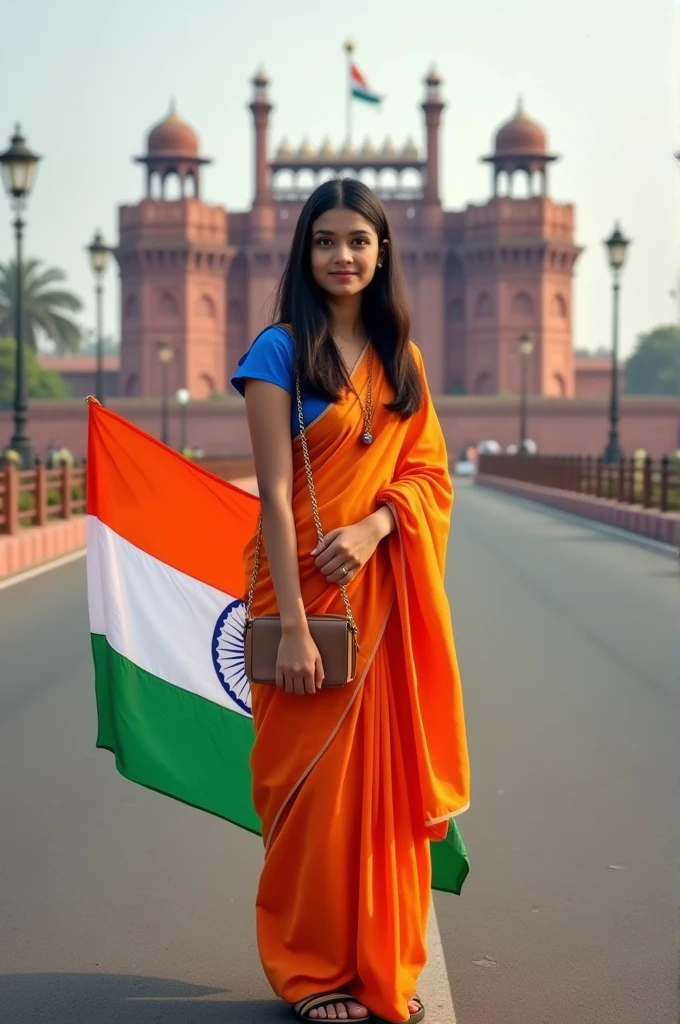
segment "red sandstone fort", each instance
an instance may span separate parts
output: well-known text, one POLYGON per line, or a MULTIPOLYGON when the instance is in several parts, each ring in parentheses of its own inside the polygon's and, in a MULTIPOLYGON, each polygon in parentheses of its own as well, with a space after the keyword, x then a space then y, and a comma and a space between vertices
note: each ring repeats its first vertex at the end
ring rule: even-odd
MULTIPOLYGON (((285 262, 301 205, 319 181, 336 174, 357 176, 376 189, 386 204, 400 250, 412 305, 413 336, 422 349, 440 420, 451 452, 489 437, 505 445, 518 440, 519 337, 530 331, 535 341, 529 368, 529 433, 543 452, 599 454, 606 440, 611 364, 609 358, 575 356, 573 348, 573 272, 579 249, 574 241, 574 207, 556 203, 549 197, 548 172, 556 157, 549 152, 545 132, 520 109, 496 133, 491 154, 482 158, 491 168, 489 201, 457 211, 443 209, 439 189, 439 146, 444 102, 440 78, 433 72, 426 77, 423 107, 425 153, 411 141, 335 149, 328 141, 315 150, 305 141, 296 149, 284 141, 271 156, 268 129, 272 108, 266 75, 256 74, 250 106, 254 127, 254 198, 250 210, 235 213, 201 200, 201 170, 208 161, 201 154, 196 132, 173 111, 149 132, 145 153, 136 158, 146 171, 146 193, 138 204, 120 207, 117 255, 121 279, 121 356, 105 358, 105 395, 122 414, 153 435, 160 430, 159 400, 165 371, 168 394, 187 387, 193 400, 188 408, 190 442, 213 454, 248 455, 250 447, 242 399, 201 401, 229 390, 228 380, 237 360, 269 318, 272 295, 285 262), (172 345, 173 361, 160 366, 159 341, 172 345)), ((622 441, 627 453, 641 447, 659 457, 677 447, 677 400, 624 394, 621 403, 622 441)), ((81 456, 85 445, 85 404, 73 401, 31 402, 31 435, 40 449, 56 440, 81 456)), ((94 358, 43 356, 42 361, 63 373, 77 397, 93 392, 94 358)), ((0 431, 10 433, 10 411, 0 411, 0 431)), ((170 443, 179 443, 179 425, 173 412, 170 443)))
POLYGON ((459 210, 445 210, 440 199, 440 131, 444 104, 440 78, 433 70, 426 79, 422 107, 426 150, 422 153, 412 141, 336 149, 327 141, 317 150, 305 142, 297 149, 284 142, 270 155, 269 122, 272 107, 267 76, 261 72, 254 77, 251 110, 254 126, 254 198, 250 210, 236 213, 201 200, 201 172, 208 159, 201 155, 197 134, 174 110, 148 134, 146 153, 136 159, 146 169, 146 194, 138 204, 120 207, 117 255, 121 278, 121 355, 118 393, 128 397, 157 395, 161 388, 157 342, 169 342, 174 348, 171 386, 187 386, 195 400, 228 390, 228 380, 240 355, 269 319, 271 299, 287 255, 294 227, 304 200, 318 183, 334 175, 358 177, 376 190, 386 206, 399 246, 412 306, 413 335, 423 352, 433 393, 488 395, 519 391, 519 337, 529 330, 535 339, 528 388, 536 396, 573 397, 577 388, 572 340, 572 287, 574 266, 580 250, 574 241, 574 207, 550 199, 548 173, 555 156, 549 153, 545 131, 521 109, 497 131, 493 153, 483 158, 492 171, 489 202, 459 210))

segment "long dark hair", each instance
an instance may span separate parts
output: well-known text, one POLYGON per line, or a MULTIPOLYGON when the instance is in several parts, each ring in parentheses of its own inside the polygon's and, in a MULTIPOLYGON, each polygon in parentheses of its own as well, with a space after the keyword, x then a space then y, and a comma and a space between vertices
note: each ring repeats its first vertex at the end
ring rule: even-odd
POLYGON ((361 315, 364 329, 382 362, 394 392, 394 400, 386 405, 406 417, 413 415, 423 403, 423 390, 416 364, 409 347, 410 321, 407 302, 394 243, 384 209, 376 195, 362 182, 352 179, 332 179, 318 187, 304 205, 297 224, 289 257, 277 291, 275 307, 275 322, 291 326, 295 345, 295 362, 304 390, 336 402, 347 385, 346 372, 332 339, 331 324, 325 293, 314 280, 311 269, 311 239, 313 226, 318 218, 330 209, 347 208, 360 214, 374 227, 380 244, 388 242, 382 259, 383 265, 362 293, 361 315))

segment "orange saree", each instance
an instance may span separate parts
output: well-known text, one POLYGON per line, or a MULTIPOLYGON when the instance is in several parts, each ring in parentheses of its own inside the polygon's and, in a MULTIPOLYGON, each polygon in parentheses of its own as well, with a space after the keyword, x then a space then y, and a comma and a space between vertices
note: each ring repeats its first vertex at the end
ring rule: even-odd
MULTIPOLYGON (((393 393, 379 360, 374 360, 374 443, 362 444, 363 416, 353 393, 327 408, 306 430, 324 531, 360 521, 384 503, 391 508, 398 527, 347 586, 361 644, 356 679, 345 687, 299 698, 270 686, 253 686, 252 699, 255 739, 251 760, 254 802, 264 833, 265 861, 257 896, 257 936, 263 966, 274 991, 290 1004, 318 992, 343 989, 365 1004, 374 1015, 395 1022, 409 1020, 408 1005, 426 959, 425 934, 430 898, 431 869, 429 840, 444 838, 450 818, 468 807, 469 773, 461 690, 443 573, 453 496, 443 436, 427 389, 422 409, 408 420, 385 408, 393 393)), ((305 607, 309 613, 344 612, 339 590, 326 582, 310 554, 316 542, 299 437, 294 440, 293 509, 297 528, 300 577, 305 607)), ((265 552, 256 589, 253 615, 277 613, 277 606, 265 552)), ((365 355, 354 372, 353 383, 361 395, 368 379, 365 355)), ((246 575, 249 579, 254 547, 252 541, 246 553, 246 575)), ((422 357, 414 345, 413 351, 424 381, 422 357)))

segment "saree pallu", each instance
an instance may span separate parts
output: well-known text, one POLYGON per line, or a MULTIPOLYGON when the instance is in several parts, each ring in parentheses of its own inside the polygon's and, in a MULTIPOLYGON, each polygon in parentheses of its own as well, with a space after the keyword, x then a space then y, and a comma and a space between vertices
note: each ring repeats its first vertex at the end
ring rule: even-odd
MULTIPOLYGON (((355 680, 344 688, 298 697, 268 685, 252 687, 255 740, 251 759, 254 804, 262 823, 266 854, 256 904, 258 945, 265 972, 275 992, 290 1004, 316 993, 344 988, 385 1021, 408 1021, 408 1003, 426 959, 425 936, 430 897, 430 841, 444 838, 450 818, 466 809, 469 801, 469 771, 461 689, 443 574, 453 496, 444 440, 428 391, 419 350, 412 346, 426 394, 420 411, 407 420, 384 407, 394 396, 379 360, 374 360, 374 443, 362 444, 363 414, 353 393, 327 408, 306 430, 324 532, 361 521, 384 503, 392 510, 398 529, 382 543, 347 588, 359 632, 360 649, 355 680)), ((316 541, 300 441, 294 440, 293 504, 303 600, 308 614, 344 613, 338 586, 328 584, 310 554, 316 541)), ((253 605, 253 615, 278 613, 265 550, 253 605)), ((367 385, 367 358, 361 359, 352 380, 360 395, 367 385)), ((246 579, 250 577, 254 544, 246 551, 246 579)))

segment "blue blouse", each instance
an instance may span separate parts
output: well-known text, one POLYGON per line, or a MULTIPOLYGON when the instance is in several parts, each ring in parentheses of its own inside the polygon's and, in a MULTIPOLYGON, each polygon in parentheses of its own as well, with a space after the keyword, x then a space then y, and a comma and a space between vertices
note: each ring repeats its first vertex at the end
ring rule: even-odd
MULTIPOLYGON (((295 399, 294 370, 294 346, 292 338, 286 329, 280 326, 271 326, 263 331, 254 341, 246 352, 239 360, 237 370, 231 380, 232 384, 242 396, 245 396, 245 384, 247 379, 255 379, 267 381, 284 389, 291 395, 291 436, 298 436, 299 430, 297 407, 295 399)), ((325 399, 303 392, 302 396, 303 416, 305 428, 327 408, 329 403, 325 399)))

